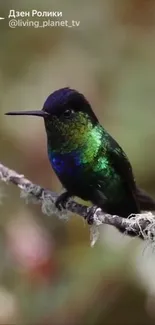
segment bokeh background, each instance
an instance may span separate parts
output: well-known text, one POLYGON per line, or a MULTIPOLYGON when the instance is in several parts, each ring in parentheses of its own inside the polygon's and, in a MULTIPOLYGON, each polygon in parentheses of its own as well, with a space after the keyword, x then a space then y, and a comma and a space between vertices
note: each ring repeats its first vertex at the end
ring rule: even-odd
MULTIPOLYGON (((3 113, 12 110, 41 109, 45 98, 53 91, 60 87, 69 86, 83 92, 90 101, 101 122, 125 150, 131 161, 137 181, 142 187, 155 197, 155 53, 155 0, 83 0, 76 1, 66 0, 36 1, 38 0, 14 1, 0 2, 0 16, 6 19, 0 21, 0 142, 1 162, 29 178, 34 182, 58 192, 61 187, 48 162, 46 150, 46 140, 43 122, 39 119, 32 117, 6 117, 3 113), (63 16, 55 20, 81 21, 79 27, 41 28, 24 27, 12 29, 8 26, 8 14, 11 9, 25 11, 33 9, 45 11, 62 11, 63 16)), ((73 324, 140 325, 155 324, 155 260, 154 245, 145 243, 137 239, 131 239, 120 234, 113 227, 103 226, 100 233, 100 239, 94 248, 90 248, 89 228, 79 216, 73 216, 67 222, 54 217, 49 217, 41 213, 40 206, 32 204, 27 205, 19 196, 19 190, 15 186, 0 184, 0 209, 0 324, 27 324, 58 325, 73 324)))

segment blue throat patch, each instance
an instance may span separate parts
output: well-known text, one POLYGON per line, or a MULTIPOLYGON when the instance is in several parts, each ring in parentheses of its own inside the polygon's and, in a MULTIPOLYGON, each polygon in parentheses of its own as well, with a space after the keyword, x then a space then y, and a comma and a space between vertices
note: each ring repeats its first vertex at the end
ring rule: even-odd
POLYGON ((80 168, 81 164, 80 153, 78 152, 74 152, 63 154, 56 153, 54 152, 48 151, 48 156, 51 164, 53 168, 58 175, 60 175, 64 173, 69 176, 70 176, 78 172, 79 172, 79 168, 76 168, 78 165, 80 168))

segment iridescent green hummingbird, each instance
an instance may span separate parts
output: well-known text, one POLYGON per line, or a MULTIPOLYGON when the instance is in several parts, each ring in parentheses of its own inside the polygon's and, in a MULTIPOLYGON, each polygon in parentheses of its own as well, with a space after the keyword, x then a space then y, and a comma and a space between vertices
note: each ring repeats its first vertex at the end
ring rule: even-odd
POLYGON ((62 185, 66 188, 66 192, 60 195, 56 203, 56 207, 60 208, 65 205, 68 199, 73 196, 77 196, 87 201, 91 201, 95 206, 99 207, 105 212, 114 215, 118 215, 122 217, 127 217, 131 214, 140 213, 141 210, 155 210, 155 201, 146 193, 137 187, 133 174, 131 165, 125 153, 119 145, 109 134, 99 122, 90 105, 84 95, 70 88, 63 88, 51 93, 45 102, 42 110, 36 111, 8 112, 7 115, 32 115, 42 117, 44 120, 47 137, 47 142, 48 156, 51 164, 62 185))

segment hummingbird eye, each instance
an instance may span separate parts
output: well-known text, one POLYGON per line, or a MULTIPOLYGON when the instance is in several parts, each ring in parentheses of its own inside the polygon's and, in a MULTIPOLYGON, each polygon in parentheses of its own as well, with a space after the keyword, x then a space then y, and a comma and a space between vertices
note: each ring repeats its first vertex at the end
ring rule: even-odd
POLYGON ((65 118, 69 118, 70 117, 74 114, 74 110, 70 109, 66 109, 63 114, 65 118))

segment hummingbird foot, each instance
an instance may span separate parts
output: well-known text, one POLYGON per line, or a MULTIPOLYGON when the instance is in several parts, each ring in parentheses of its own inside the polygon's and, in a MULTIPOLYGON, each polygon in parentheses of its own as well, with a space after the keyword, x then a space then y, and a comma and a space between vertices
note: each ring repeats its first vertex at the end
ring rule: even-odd
POLYGON ((88 224, 91 225, 93 224, 94 220, 94 215, 97 209, 98 211, 99 207, 97 206, 93 206, 89 208, 89 210, 85 219, 86 219, 88 224))
POLYGON ((55 203, 56 208, 60 210, 64 209, 62 208, 66 209, 66 205, 68 201, 72 195, 70 192, 67 191, 65 192, 61 194, 60 194, 55 203))

